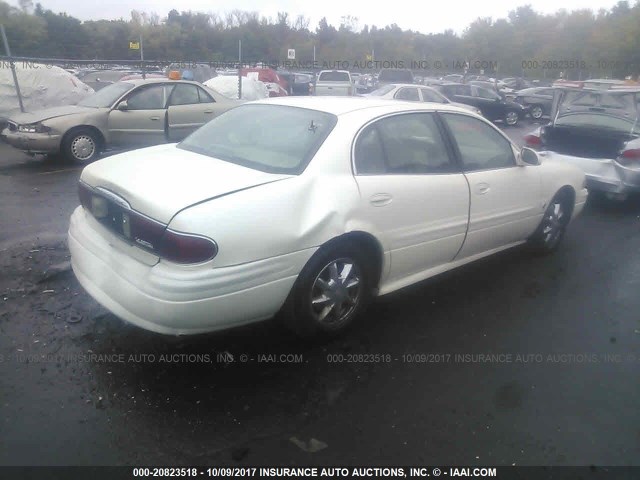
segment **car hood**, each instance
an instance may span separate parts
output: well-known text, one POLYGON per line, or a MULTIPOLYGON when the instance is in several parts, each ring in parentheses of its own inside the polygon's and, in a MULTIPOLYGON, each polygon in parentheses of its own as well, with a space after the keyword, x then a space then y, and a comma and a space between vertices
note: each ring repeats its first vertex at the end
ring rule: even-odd
POLYGON ((46 109, 38 110, 32 112, 20 113, 12 116, 11 121, 21 125, 39 122, 49 119, 64 116, 79 114, 83 114, 96 111, 96 108, 78 106, 74 105, 67 106, 54 107, 46 109))
POLYGON ((189 206, 242 190, 293 177, 291 175, 266 173, 207 156, 177 148, 174 144, 146 148, 120 154, 95 162, 85 167, 81 175, 81 180, 91 186, 103 188, 119 196, 128 202, 132 209, 163 223, 168 224, 175 214, 189 206))

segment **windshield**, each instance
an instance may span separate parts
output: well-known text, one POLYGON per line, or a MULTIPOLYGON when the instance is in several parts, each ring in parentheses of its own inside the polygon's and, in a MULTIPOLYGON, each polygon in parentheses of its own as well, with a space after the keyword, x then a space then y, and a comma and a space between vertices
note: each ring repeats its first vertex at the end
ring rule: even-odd
POLYGON ((98 108, 107 108, 112 107, 115 102, 124 94, 133 88, 135 84, 126 82, 118 82, 104 88, 85 98, 78 103, 79 106, 98 108))
POLYGON ((396 88, 395 85, 390 84, 379 88, 371 92, 370 93, 371 96, 382 96, 388 93, 396 88))
POLYGON ((329 113, 289 106, 252 104, 238 107, 228 111, 209 122, 178 144, 178 148, 191 151, 269 173, 300 174, 336 124, 337 117, 329 113))
POLYGON ((351 81, 350 78, 349 72, 337 71, 326 71, 321 73, 318 80, 320 82, 326 81, 333 82, 347 82, 351 81))

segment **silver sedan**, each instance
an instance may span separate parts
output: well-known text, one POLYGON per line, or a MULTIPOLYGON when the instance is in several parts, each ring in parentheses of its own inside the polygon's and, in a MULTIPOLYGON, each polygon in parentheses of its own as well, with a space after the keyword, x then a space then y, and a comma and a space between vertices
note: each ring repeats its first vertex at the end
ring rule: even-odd
POLYGON ((197 82, 154 78, 154 79, 122 81, 110 85, 87 97, 77 104, 40 110, 30 113, 19 114, 9 119, 8 125, 1 134, 7 143, 30 154, 51 154, 62 153, 65 157, 80 163, 88 163, 96 159, 102 150, 109 148, 134 148, 165 143, 178 142, 216 116, 240 104, 240 101, 231 99, 197 82))

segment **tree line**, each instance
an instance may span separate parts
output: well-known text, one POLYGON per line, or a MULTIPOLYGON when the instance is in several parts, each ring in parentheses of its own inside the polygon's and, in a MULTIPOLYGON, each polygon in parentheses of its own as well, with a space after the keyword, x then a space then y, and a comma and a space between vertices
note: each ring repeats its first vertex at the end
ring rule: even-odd
POLYGON ((294 64, 322 67, 330 62, 341 65, 377 67, 387 62, 421 71, 426 75, 441 75, 445 73, 483 73, 487 75, 579 79, 601 77, 618 78, 637 77, 640 72, 640 0, 631 5, 626 1, 621 1, 611 8, 597 11, 583 9, 572 11, 560 10, 553 14, 541 14, 528 5, 517 7, 504 18, 478 18, 459 35, 448 29, 440 33, 423 33, 402 29, 396 24, 384 26, 360 25, 357 17, 345 16, 337 27, 323 18, 313 29, 304 15, 292 18, 285 12, 278 13, 275 19, 262 16, 255 12, 237 10, 223 14, 171 10, 166 18, 133 10, 129 19, 81 21, 65 13, 56 13, 28 0, 20 0, 20 7, 14 7, 0 0, 0 23, 4 25, 13 56, 94 60, 134 60, 139 58, 140 52, 129 48, 129 41, 137 41, 142 34, 145 59, 163 61, 237 62, 238 44, 241 39, 243 61, 250 62, 284 63, 290 48, 296 49, 294 64))

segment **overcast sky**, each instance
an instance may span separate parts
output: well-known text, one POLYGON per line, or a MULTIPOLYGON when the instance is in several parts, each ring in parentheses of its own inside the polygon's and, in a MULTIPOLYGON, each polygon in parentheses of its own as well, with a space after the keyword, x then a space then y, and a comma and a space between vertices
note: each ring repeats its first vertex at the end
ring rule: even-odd
MULTIPOLYGON (((395 23, 403 29, 416 30, 425 33, 438 33, 450 28, 459 33, 478 17, 503 18, 519 5, 529 4, 539 13, 553 13, 561 7, 570 10, 588 8, 596 11, 601 8, 610 9, 618 0, 535 0, 516 2, 512 0, 476 1, 461 0, 432 2, 409 0, 380 1, 376 0, 351 0, 347 2, 315 0, 300 1, 286 0, 170 0, 105 0, 100 2, 71 0, 40 0, 42 6, 55 12, 65 12, 81 20, 130 18, 132 8, 150 13, 154 12, 164 18, 173 7, 179 11, 191 10, 200 12, 224 14, 235 9, 258 12, 263 16, 276 18, 279 11, 287 12, 292 19, 301 14, 310 20, 309 26, 313 31, 321 18, 326 15, 328 22, 338 27, 342 16, 350 15, 358 18, 358 24, 361 28, 366 24, 381 27, 395 23)), ((12 4, 18 6, 18 0, 8 0, 12 4)))

